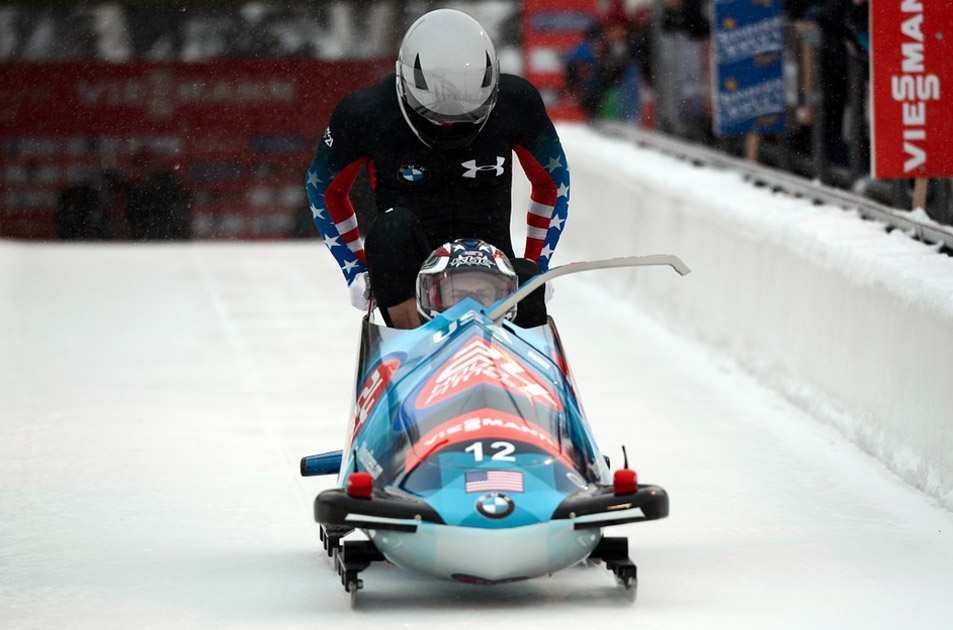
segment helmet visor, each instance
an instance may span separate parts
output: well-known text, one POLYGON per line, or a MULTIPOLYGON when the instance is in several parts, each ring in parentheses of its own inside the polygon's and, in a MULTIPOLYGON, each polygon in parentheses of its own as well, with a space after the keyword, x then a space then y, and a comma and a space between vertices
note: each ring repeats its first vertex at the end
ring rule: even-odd
POLYGON ((432 309, 441 312, 467 298, 471 298, 484 306, 489 306, 513 293, 517 288, 515 278, 484 271, 465 270, 457 271, 450 270, 430 276, 431 285, 427 292, 430 298, 432 309))
POLYGON ((408 122, 423 142, 433 148, 447 150, 462 148, 469 145, 479 134, 484 125, 485 121, 477 122, 452 122, 440 124, 432 122, 429 118, 423 116, 408 107, 406 111, 408 122))
POLYGON ((398 61, 398 88, 401 105, 408 122, 420 138, 430 146, 443 149, 459 148, 468 145, 479 134, 496 104, 498 93, 494 68, 489 67, 486 72, 454 75, 455 80, 449 80, 446 74, 438 84, 432 77, 429 84, 420 76, 413 85, 409 83, 419 70, 398 61))
POLYGON ((413 111, 435 125, 445 125, 464 122, 471 123, 481 123, 486 120, 496 103, 498 91, 485 85, 472 90, 456 90, 448 88, 437 94, 433 88, 429 88, 425 91, 412 88, 406 84, 406 71, 414 72, 404 66, 400 76, 402 84, 402 94, 408 107, 413 111))

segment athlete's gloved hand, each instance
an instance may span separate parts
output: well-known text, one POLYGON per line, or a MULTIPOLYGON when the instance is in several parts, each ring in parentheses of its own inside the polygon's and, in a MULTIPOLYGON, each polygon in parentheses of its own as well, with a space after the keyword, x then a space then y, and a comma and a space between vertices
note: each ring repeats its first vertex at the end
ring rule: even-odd
POLYGON ((370 289, 369 274, 365 271, 357 274, 351 280, 348 285, 351 304, 360 311, 366 312, 369 307, 370 289))

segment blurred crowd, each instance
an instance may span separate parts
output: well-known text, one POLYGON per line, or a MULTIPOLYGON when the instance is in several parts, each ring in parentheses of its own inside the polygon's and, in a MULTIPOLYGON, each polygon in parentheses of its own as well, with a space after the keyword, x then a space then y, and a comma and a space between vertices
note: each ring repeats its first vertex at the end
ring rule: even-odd
MULTIPOLYGON (((675 82, 680 101, 686 100, 685 94, 703 95, 710 100, 707 73, 684 73, 687 56, 701 57, 699 67, 704 71, 708 66, 710 27, 710 0, 613 0, 604 11, 595 16, 579 44, 568 52, 565 60, 567 89, 590 119, 641 119, 650 105, 654 105, 658 92, 670 87, 662 84, 675 82), (638 97, 640 102, 628 102, 631 97, 638 97)), ((866 64, 869 45, 867 0, 786 0, 782 7, 790 30, 789 65, 801 69, 801 78, 811 78, 807 60, 800 58, 803 49, 797 46, 812 26, 821 40, 814 45, 824 72, 822 90, 829 129, 831 155, 839 162, 847 162, 841 131, 848 94, 848 71, 852 58, 866 64)), ((709 101, 702 107, 696 107, 689 116, 710 117, 711 105, 709 101)), ((682 120, 694 129, 711 129, 710 120, 699 126, 682 120)), ((684 103, 676 103, 677 113, 685 115, 684 103)), ((664 120, 671 112, 660 112, 664 120)), ((647 126, 654 126, 654 121, 645 121, 647 126)))
POLYGON ((693 38, 706 38, 710 30, 703 0, 664 0, 663 4, 650 0, 617 1, 611 3, 605 11, 595 16, 579 44, 570 51, 566 59, 566 87, 585 113, 592 119, 617 119, 641 121, 646 103, 653 102, 657 65, 652 57, 658 54, 653 39, 659 28, 671 33, 682 32, 693 38), (663 10, 658 14, 659 5, 663 10))
MULTIPOLYGON (((738 155, 745 155, 745 137, 717 137, 714 131, 711 80, 711 0, 606 0, 584 33, 579 44, 565 53, 565 84, 574 101, 587 119, 628 121, 738 155)), ((785 132, 760 139, 758 161, 869 196, 883 203, 909 208, 912 182, 870 179, 870 124, 868 0, 785 0, 782 6, 784 29, 785 132)), ((948 199, 942 198, 926 210, 941 222, 953 222, 948 199)), ((937 194, 950 194, 939 183, 937 194)))
POLYGON ((191 238, 191 203, 190 196, 177 177, 174 170, 165 166, 160 158, 148 149, 142 149, 133 156, 130 169, 126 173, 119 166, 108 164, 90 176, 70 184, 60 193, 54 220, 56 238, 63 240, 185 240, 191 238))
POLYGON ((709 26, 705 11, 707 4, 702 0, 628 0, 616 0, 593 18, 580 43, 567 54, 566 61, 566 88, 590 119, 616 119, 642 121, 647 104, 654 103, 657 80, 669 81, 672 77, 664 76, 664 66, 660 77, 658 58, 660 42, 654 41, 659 33, 683 33, 694 39, 708 38, 709 26))
POLYGON ((785 6, 788 18, 799 23, 816 25, 820 36, 817 54, 822 73, 820 89, 822 100, 824 141, 826 156, 835 164, 848 165, 850 156, 849 147, 853 143, 865 162, 869 162, 869 139, 868 135, 869 107, 867 100, 866 79, 868 75, 869 51, 868 10, 867 0, 789 0, 785 6), (863 92, 862 108, 850 108, 851 65, 862 74, 863 85, 859 86, 863 92), (864 124, 844 124, 848 116, 863 117, 864 124))
MULTIPOLYGON (((383 58, 393 56, 403 31, 414 19, 439 3, 432 0, 320 0, 298 3, 275 0, 227 0, 215 2, 139 2, 119 0, 25 3, 0 0, 0 62, 60 62, 94 60, 114 61, 203 61, 233 59, 317 58, 326 60, 383 58)), ((512 42, 520 4, 515 0, 456 0, 453 5, 477 17, 505 47, 512 42)))

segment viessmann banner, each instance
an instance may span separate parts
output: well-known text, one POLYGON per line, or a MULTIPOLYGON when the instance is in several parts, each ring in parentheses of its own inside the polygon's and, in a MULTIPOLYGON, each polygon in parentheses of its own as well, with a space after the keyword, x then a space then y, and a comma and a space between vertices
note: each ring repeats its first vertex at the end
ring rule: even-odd
POLYGON ((277 60, 269 61, 223 61, 200 63, 144 63, 6 64, 0 84, 0 237, 49 238, 53 233, 53 217, 61 191, 109 164, 130 174, 129 164, 138 151, 149 150, 166 166, 173 169, 192 196, 193 235, 205 238, 269 238, 287 235, 300 208, 307 208, 302 179, 336 102, 353 89, 370 84, 393 69, 393 60, 326 62, 315 60, 277 60))
POLYGON ((870 2, 872 106, 872 173, 877 178, 953 177, 953 7, 950 0, 878 0, 870 2))

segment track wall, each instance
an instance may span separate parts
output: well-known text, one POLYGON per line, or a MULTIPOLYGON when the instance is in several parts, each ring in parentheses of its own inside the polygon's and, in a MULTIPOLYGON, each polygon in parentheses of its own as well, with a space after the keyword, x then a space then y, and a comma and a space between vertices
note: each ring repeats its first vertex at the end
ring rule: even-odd
MULTIPOLYGON (((706 168, 686 168, 686 163, 604 137, 585 127, 564 124, 560 129, 572 173, 571 210, 564 238, 553 264, 617 255, 668 253, 679 255, 694 271, 683 279, 664 268, 592 272, 587 279, 607 287, 622 300, 636 301, 682 332, 705 343, 803 407, 811 415, 838 427, 847 437, 911 483, 953 509, 953 260, 932 248, 839 208, 815 205, 745 183, 737 174, 706 168)), ((522 208, 525 184, 517 186, 515 208, 522 208)), ((558 284, 551 310, 558 319, 558 284)))

